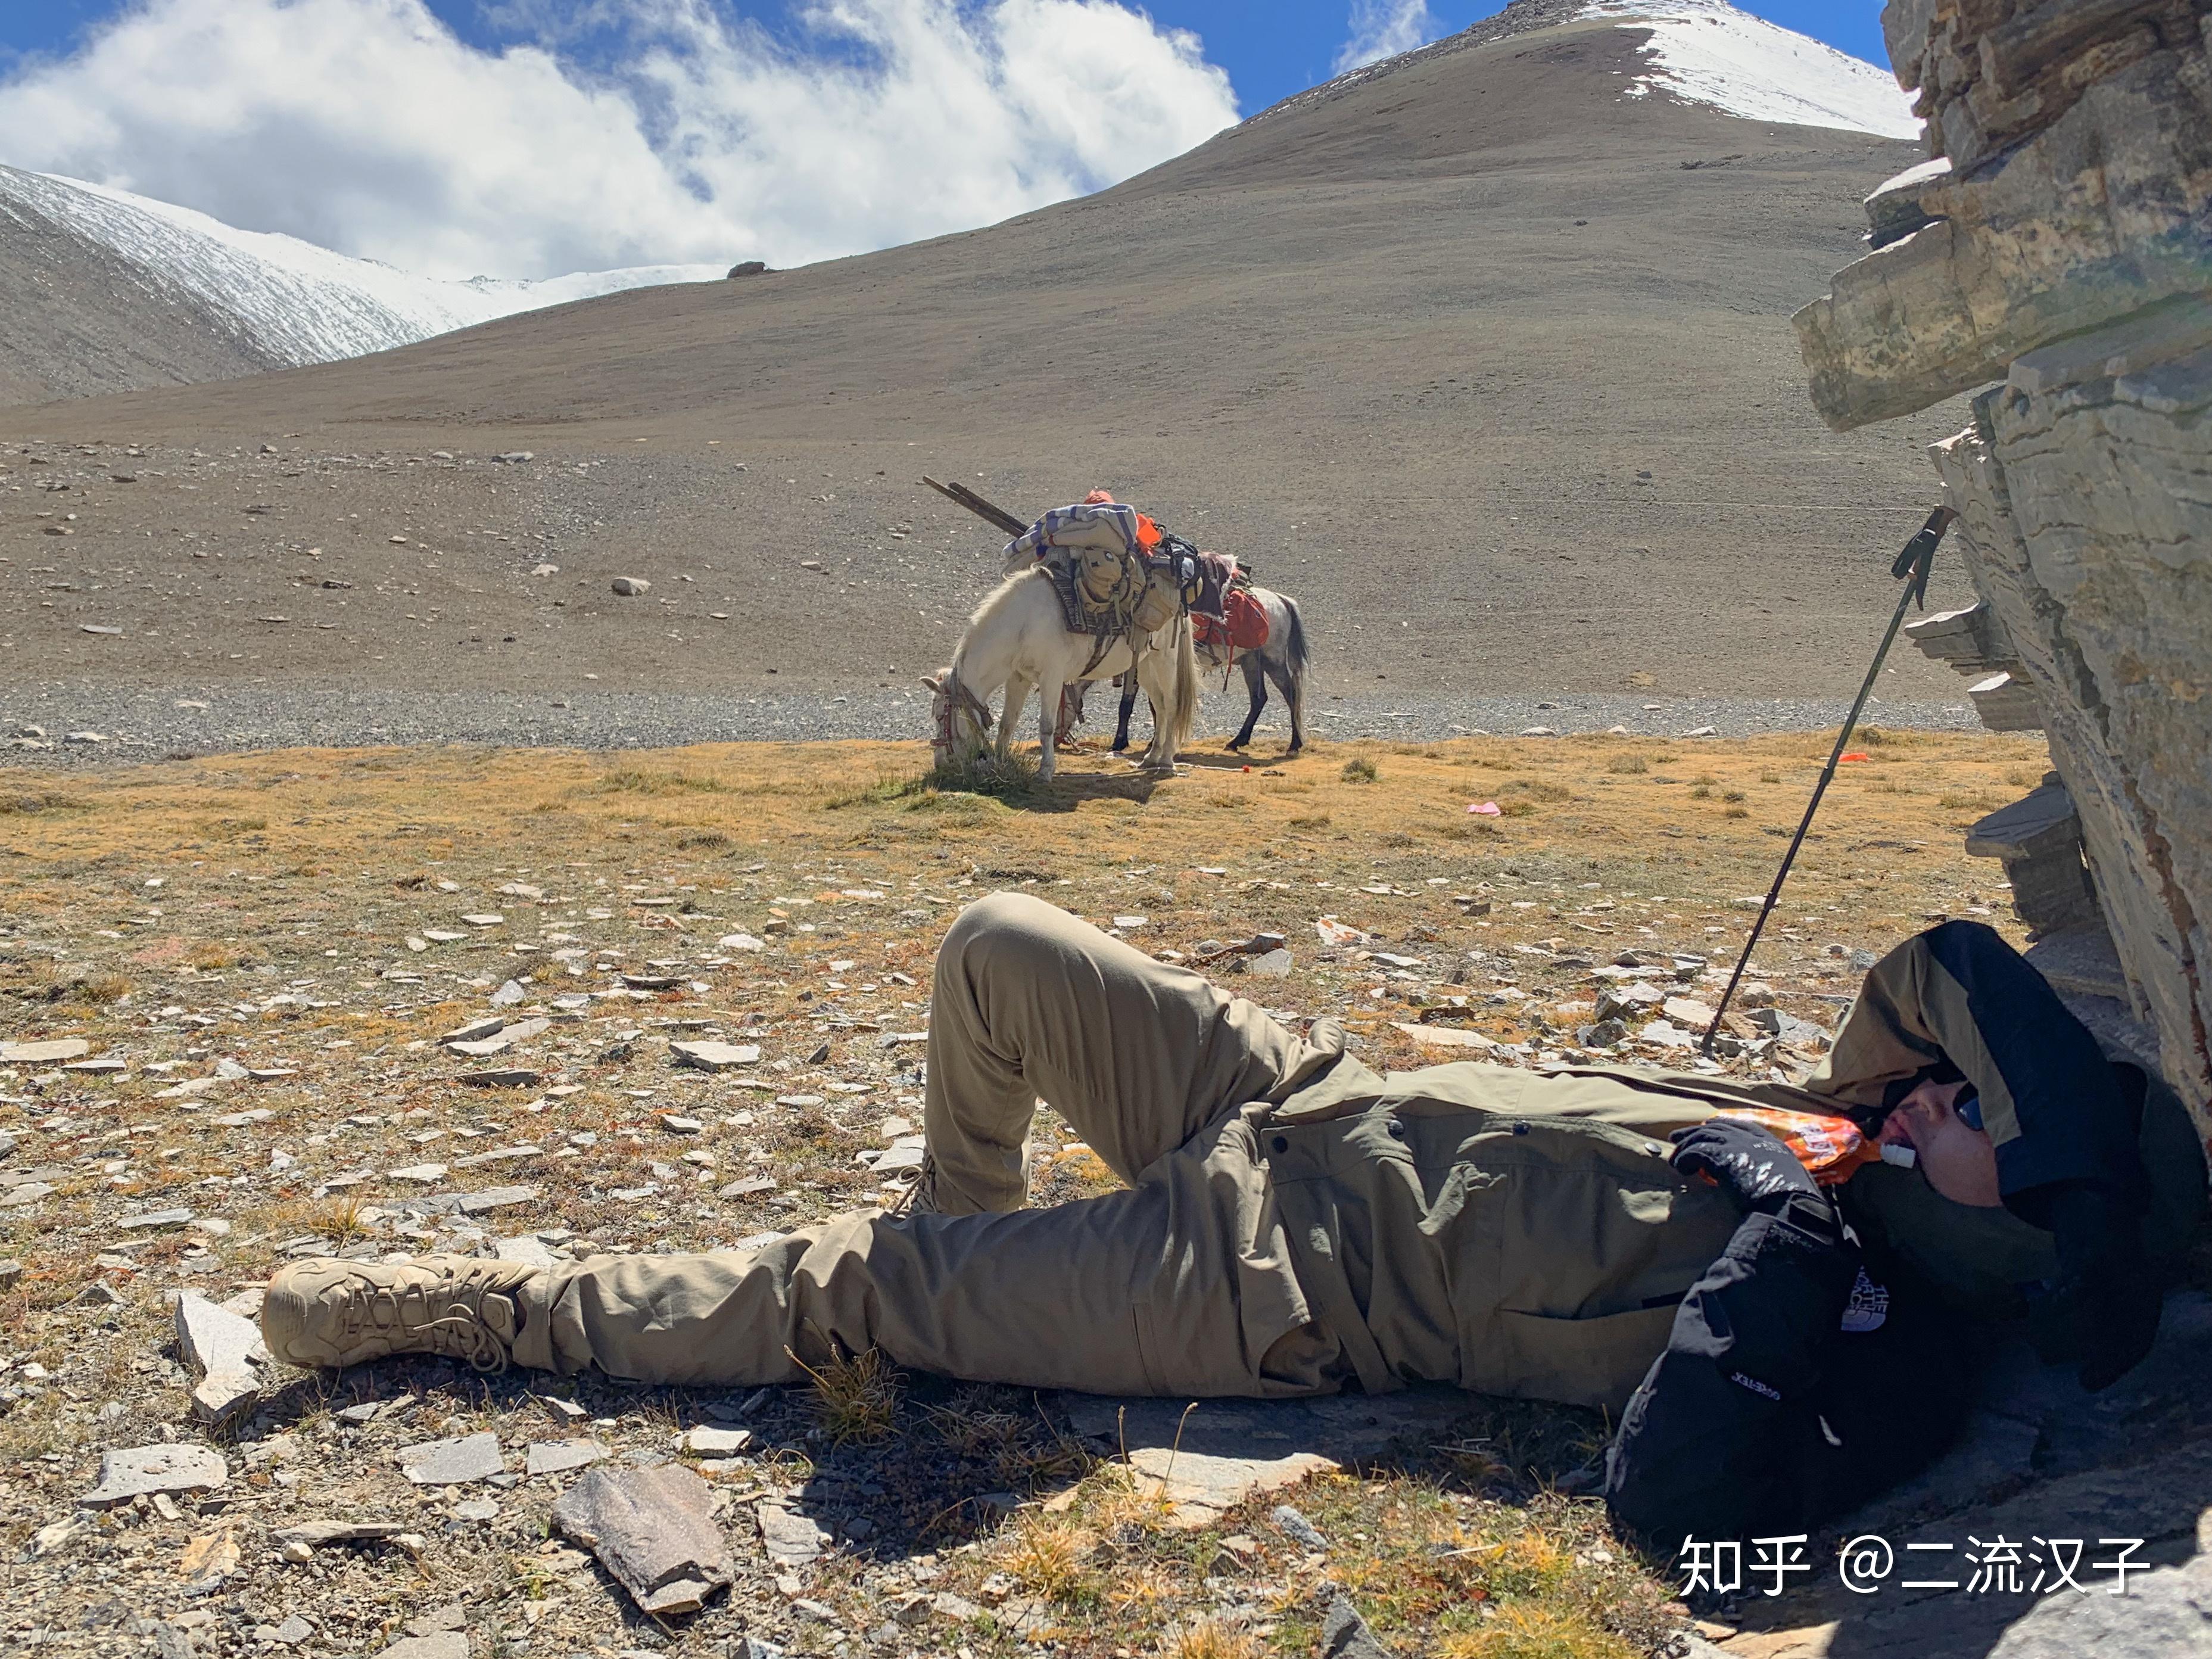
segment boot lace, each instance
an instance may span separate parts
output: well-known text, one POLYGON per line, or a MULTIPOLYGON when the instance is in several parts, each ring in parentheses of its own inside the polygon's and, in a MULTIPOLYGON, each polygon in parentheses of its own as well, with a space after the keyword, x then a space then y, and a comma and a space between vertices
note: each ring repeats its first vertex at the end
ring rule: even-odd
POLYGON ((465 1279, 447 1279, 432 1285, 413 1284, 401 1287, 360 1285, 349 1302, 346 1323, 349 1330, 424 1343, 436 1355, 464 1360, 480 1373, 491 1374, 503 1370, 510 1362, 509 1352, 483 1313, 483 1302, 490 1287, 465 1279))

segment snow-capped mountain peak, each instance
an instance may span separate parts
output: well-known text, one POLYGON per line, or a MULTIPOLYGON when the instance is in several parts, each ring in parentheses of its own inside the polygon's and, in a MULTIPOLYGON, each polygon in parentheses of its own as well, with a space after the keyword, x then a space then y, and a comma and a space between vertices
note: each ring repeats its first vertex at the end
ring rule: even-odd
POLYGON ((1631 95, 1648 95, 1654 88, 1743 118, 1788 125, 1824 126, 1908 140, 1920 137, 1923 124, 1911 113, 1911 100, 1888 71, 1741 10, 1725 0, 1595 0, 1582 16, 1610 19, 1652 31, 1646 53, 1651 69, 1631 87, 1631 95))
POLYGON ((584 273, 541 281, 447 280, 421 276, 371 260, 349 257, 289 235, 244 230, 192 210, 99 185, 0 166, 0 213, 11 207, 27 210, 136 267, 153 286, 194 301, 234 321, 239 331, 267 357, 295 367, 380 351, 516 313, 635 287, 719 278, 720 266, 670 265, 584 273))

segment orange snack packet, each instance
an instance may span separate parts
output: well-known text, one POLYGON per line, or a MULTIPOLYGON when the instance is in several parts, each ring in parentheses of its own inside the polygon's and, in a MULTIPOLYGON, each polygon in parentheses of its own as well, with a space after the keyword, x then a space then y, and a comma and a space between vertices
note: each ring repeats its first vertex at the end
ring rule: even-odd
POLYGON ((1884 1160, 1882 1149, 1848 1118, 1774 1108, 1746 1106, 1728 1108, 1715 1114, 1717 1118, 1757 1124, 1780 1138, 1819 1183, 1825 1185, 1841 1184, 1866 1164, 1884 1160))

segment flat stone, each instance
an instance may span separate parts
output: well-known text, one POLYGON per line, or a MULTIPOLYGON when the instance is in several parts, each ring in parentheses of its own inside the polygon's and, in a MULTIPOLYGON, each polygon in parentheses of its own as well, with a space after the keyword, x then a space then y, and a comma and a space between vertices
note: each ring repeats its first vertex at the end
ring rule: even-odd
POLYGON ((60 1068, 65 1073, 87 1076, 115 1076, 128 1073, 129 1063, 120 1059, 100 1058, 64 1063, 60 1068))
POLYGON ((417 1637, 426 1637, 442 1632, 464 1631, 468 1624, 466 1603, 455 1601, 431 1610, 406 1621, 402 1627, 408 1635, 417 1637))
POLYGON ((465 1633, 459 1632, 441 1632, 425 1636, 405 1638, 390 1644, 377 1654, 374 1659, 469 1659, 469 1644, 465 1633))
MULTIPOLYGON (((180 1553, 178 1568, 179 1577, 185 1582, 187 1593, 203 1593, 214 1589, 238 1571, 241 1553, 234 1529, 228 1527, 190 1539, 180 1553)), ((166 1494, 156 1494, 154 1498, 155 1510, 167 1519, 176 1520, 181 1514, 166 1494)))
POLYGON ((604 1460, 610 1455, 608 1447, 592 1439, 573 1439, 556 1442, 530 1443, 526 1452, 526 1474, 532 1476, 556 1474, 586 1467, 604 1460))
POLYGON ((527 1235, 518 1237, 494 1240, 493 1255, 496 1259, 530 1266, 543 1270, 550 1270, 560 1263, 549 1247, 535 1236, 527 1235))
POLYGON ((714 1591, 732 1583, 735 1571, 721 1530, 714 1521, 713 1491, 697 1475, 678 1463, 613 1473, 596 1469, 581 1479, 553 1506, 553 1523, 562 1533, 593 1551, 607 1571, 623 1583, 641 1610, 662 1617, 696 1611, 714 1591))
POLYGON ((478 1523, 488 1522, 497 1518, 501 1508, 495 1500, 485 1498, 470 1500, 456 1504, 452 1510, 453 1518, 465 1522, 478 1523))
POLYGON ((1393 1021, 1394 1028, 1423 1047, 1441 1050, 1478 1051, 1492 1049, 1498 1046, 1496 1041, 1481 1033, 1462 1028, 1393 1021))
POLYGON ((755 1506, 764 1552, 772 1565, 785 1569, 808 1565, 819 1559, 831 1542, 830 1534, 812 1518, 773 1501, 763 1501, 755 1506))
POLYGON ((497 913, 472 913, 462 915, 460 920, 471 927, 484 928, 501 926, 504 923, 503 915, 497 913))
POLYGON ((1194 1529, 1213 1524, 1228 1510, 1258 1495, 1285 1488, 1319 1473, 1380 1457, 1398 1440, 1436 1437, 1468 1413, 1467 1395, 1446 1386, 1424 1386, 1380 1396, 1344 1395, 1293 1401, 1205 1400, 1183 1417, 1188 1401, 1063 1394, 1056 1397, 1078 1435, 1103 1448, 1128 1449, 1128 1461, 1146 1479, 1148 1492, 1166 1500, 1170 1526, 1194 1529))
POLYGON ((129 1231, 154 1230, 185 1224, 193 1219, 193 1212, 188 1209, 173 1208, 142 1213, 138 1215, 122 1218, 112 1224, 118 1231, 129 1231))
POLYGON ((448 1172, 447 1166, 441 1164, 429 1163, 397 1169, 389 1172, 390 1177, 398 1180, 404 1180, 424 1184, 433 1184, 443 1179, 448 1172))
POLYGON ((1310 1553, 1327 1553, 1330 1547, 1327 1539, 1302 1511, 1285 1503, 1276 1506, 1270 1511, 1269 1519, 1285 1535, 1310 1553))
POLYGON ((452 1200, 453 1207, 462 1214, 475 1215, 531 1201, 538 1196, 539 1188, 529 1186, 508 1186, 485 1189, 456 1195, 452 1200))
POLYGON ((1716 1011, 1708 1005, 1692 999, 1675 997, 1665 1000, 1662 1006, 1662 1013, 1675 1024, 1701 1033, 1711 1025, 1716 1011))
POLYGON ((397 1455, 406 1478, 415 1484, 427 1486, 457 1485, 484 1480, 506 1471, 498 1437, 489 1431, 471 1435, 419 1443, 401 1449, 397 1455))
POLYGON ((2125 1595, 2053 1594, 2035 1605, 1990 1650, 1989 1659, 2212 1659, 2212 1559, 2201 1554, 2183 1565, 2130 1577, 2125 1595))
POLYGON ((550 1028, 550 1019, 540 1018, 503 1024, 490 1035, 478 1039, 464 1040, 440 1039, 453 1052, 473 1058, 484 1058, 503 1052, 515 1044, 542 1033, 550 1028))
POLYGON ((1395 1659, 1391 1650, 1383 1645, 1350 1600, 1341 1590, 1333 1590, 1324 1607, 1320 1651, 1322 1659, 1395 1659))
POLYGON ((1278 948, 1249 957, 1247 963, 1247 972, 1263 977, 1286 979, 1294 969, 1294 957, 1288 950, 1278 948))
POLYGON ((71 1060, 88 1054, 90 1046, 88 1041, 77 1037, 27 1042, 0 1042, 0 1063, 40 1064, 71 1060))
POLYGON ((295 1646, 307 1640, 315 1633, 314 1626, 301 1615, 295 1613, 288 1617, 270 1632, 271 1640, 286 1646, 295 1646))
POLYGON ((441 1044, 477 1042, 494 1036, 508 1024, 504 1015, 492 1015, 477 1018, 441 1036, 437 1040, 441 1044))
POLYGON ((617 596, 629 597, 641 596, 651 591, 652 584, 648 579, 628 576, 617 576, 611 581, 611 591, 617 596))
POLYGON ((210 1426, 224 1424, 250 1410, 260 1397, 260 1381, 255 1367, 271 1361, 257 1327, 248 1320, 214 1304, 194 1291, 181 1292, 173 1316, 179 1352, 200 1375, 191 1395, 196 1413, 210 1426))
POLYGON ((204 1446, 179 1443, 103 1451, 98 1485, 78 1501, 86 1507, 106 1508, 144 1494, 209 1492, 222 1487, 228 1480, 228 1468, 222 1455, 204 1446))
POLYGON ((733 1044, 720 1041, 704 1040, 673 1042, 669 1046, 676 1064, 714 1073, 719 1073, 758 1064, 762 1051, 757 1044, 733 1044))
POLYGON ((757 1444, 757 1437, 750 1430, 705 1425, 690 1428, 684 1437, 685 1449, 696 1455, 714 1457, 732 1457, 748 1453, 757 1444))

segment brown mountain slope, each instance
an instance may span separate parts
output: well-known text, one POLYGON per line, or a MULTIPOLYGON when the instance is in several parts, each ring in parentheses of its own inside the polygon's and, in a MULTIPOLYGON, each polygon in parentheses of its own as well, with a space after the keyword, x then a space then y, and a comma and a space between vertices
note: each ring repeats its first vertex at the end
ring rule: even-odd
MULTIPOLYGON (((1429 54, 1344 92, 1296 101, 1113 191, 963 235, 744 282, 636 292, 513 319, 377 357, 204 387, 0 414, 0 435, 229 449, 242 458, 91 498, 75 553, 139 544, 106 605, 159 607, 171 625, 125 653, 17 623, 0 674, 52 678, 98 670, 165 684, 209 675, 362 685, 602 686, 733 691, 889 679, 948 654, 961 613, 996 570, 989 533, 913 484, 920 472, 957 473, 1023 513, 1109 484, 1307 599, 1334 690, 1620 690, 1648 672, 1658 693, 1832 694, 1851 685, 1889 595, 1886 558, 1923 515, 1928 489, 1912 445, 1948 428, 1940 410, 1907 433, 1829 434, 1809 410, 1787 316, 1853 248, 1861 195, 1917 156, 1911 146, 1850 133, 1747 122, 1660 97, 1624 99, 1642 33, 1584 22, 1429 54), (240 636, 229 621, 289 592, 309 544, 356 585, 334 628, 240 636), (341 449, 422 456, 441 447, 463 460, 378 469, 316 461, 341 449), (185 531, 227 554, 222 585, 186 561, 185 531), (606 595, 617 570, 656 580, 646 606, 606 595), (538 453, 527 469, 463 464, 517 447, 538 453)), ((1955 682, 1903 661, 1892 694, 1957 698, 1955 682)))

